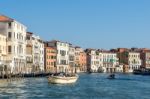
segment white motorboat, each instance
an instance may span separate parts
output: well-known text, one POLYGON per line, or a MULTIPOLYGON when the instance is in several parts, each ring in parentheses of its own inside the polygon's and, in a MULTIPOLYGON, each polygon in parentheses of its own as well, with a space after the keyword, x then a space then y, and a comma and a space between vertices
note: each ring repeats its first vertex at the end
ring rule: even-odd
POLYGON ((69 75, 62 74, 58 74, 60 75, 56 75, 48 76, 48 81, 49 83, 58 84, 64 84, 75 83, 77 81, 78 77, 78 75, 77 74, 71 75, 67 74, 69 75))

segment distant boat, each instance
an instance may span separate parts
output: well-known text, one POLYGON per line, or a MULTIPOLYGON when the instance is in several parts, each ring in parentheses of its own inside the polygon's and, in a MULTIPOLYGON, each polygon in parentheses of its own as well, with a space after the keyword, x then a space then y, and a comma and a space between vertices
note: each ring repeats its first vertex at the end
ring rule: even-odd
POLYGON ((135 70, 134 69, 133 74, 140 75, 150 75, 150 69, 147 69, 143 68, 141 69, 135 70))
POLYGON ((144 72, 143 70, 141 74, 144 75, 150 75, 150 69, 145 69, 144 72))
POLYGON ((67 74, 63 73, 59 73, 57 74, 53 74, 55 75, 48 76, 48 81, 49 83, 58 84, 66 84, 75 83, 77 81, 78 77, 78 75, 76 74, 67 74))
POLYGON ((108 79, 115 79, 115 74, 110 74, 108 77, 108 79))
POLYGON ((89 71, 86 73, 90 74, 93 72, 89 71))
POLYGON ((135 71, 134 69, 133 74, 138 75, 142 74, 142 70, 140 69, 136 70, 135 71))

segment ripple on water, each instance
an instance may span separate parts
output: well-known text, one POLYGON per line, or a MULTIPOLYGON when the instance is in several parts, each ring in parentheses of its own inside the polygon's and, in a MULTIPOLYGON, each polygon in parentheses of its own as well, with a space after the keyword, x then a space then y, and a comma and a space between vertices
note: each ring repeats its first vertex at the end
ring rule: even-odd
POLYGON ((56 84, 50 84, 48 83, 46 78, 28 78, 22 81, 15 82, 2 84, 1 82, 0 85, 0 97, 3 99, 10 99, 8 98, 17 99, 15 98, 22 99, 48 99, 46 98, 53 99, 149 99, 150 95, 150 76, 129 75, 119 74, 121 75, 116 75, 117 79, 113 80, 111 80, 107 79, 108 74, 80 74, 80 78, 78 80, 75 84, 64 85, 56 84))

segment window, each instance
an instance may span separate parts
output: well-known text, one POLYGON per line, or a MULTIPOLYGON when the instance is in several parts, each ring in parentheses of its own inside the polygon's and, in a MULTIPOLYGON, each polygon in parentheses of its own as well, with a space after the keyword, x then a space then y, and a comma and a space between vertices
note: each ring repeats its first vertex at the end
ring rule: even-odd
POLYGON ((61 60, 61 64, 64 65, 66 65, 66 60, 61 60))
POLYGON ((14 47, 14 54, 15 52, 15 45, 14 47))
POLYGON ((11 38, 12 33, 10 32, 8 32, 8 38, 11 38))
POLYGON ((55 63, 51 62, 51 66, 55 65, 53 64, 55 63))
POLYGON ((14 39, 15 37, 15 31, 14 33, 14 39))
POLYGON ((65 56, 66 55, 66 51, 62 50, 60 50, 60 52, 61 56, 65 56))
POLYGON ((56 66, 56 62, 54 62, 54 66, 56 66))
POLYGON ((17 40, 18 38, 18 33, 17 35, 17 40))
POLYGON ((29 40, 30 40, 30 36, 27 36, 26 39, 29 40))
POLYGON ((9 22, 8 25, 9 28, 11 28, 11 22, 9 22))
POLYGON ((8 46, 8 52, 11 53, 11 46, 8 46))

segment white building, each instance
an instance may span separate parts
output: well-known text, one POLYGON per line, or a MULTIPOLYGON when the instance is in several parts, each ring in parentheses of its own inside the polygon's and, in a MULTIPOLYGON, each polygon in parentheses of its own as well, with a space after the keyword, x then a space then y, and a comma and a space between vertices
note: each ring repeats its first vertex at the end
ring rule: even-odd
POLYGON ((104 72, 115 72, 116 66, 119 65, 118 61, 117 54, 109 51, 102 51, 102 55, 103 65, 104 72))
POLYGON ((6 49, 6 36, 2 34, 0 34, 0 66, 4 66, 6 63, 5 64, 6 61, 6 56, 7 58, 6 54, 7 56, 6 49))
POLYGON ((98 51, 94 49, 86 49, 87 57, 87 70, 91 72, 98 72, 98 70, 100 67, 101 66, 100 61, 99 51, 98 51))
POLYGON ((26 65, 26 52, 25 54, 26 50, 26 31, 27 27, 13 19, 10 18, 2 15, 0 15, 0 33, 6 36, 7 40, 7 65, 10 66, 11 70, 11 72, 16 73, 23 72, 24 69, 26 65))
POLYGON ((98 72, 104 72, 105 68, 103 66, 103 53, 102 52, 98 50, 99 54, 99 65, 98 72))
POLYGON ((39 36, 37 36, 30 32, 27 32, 27 57, 26 59, 27 63, 31 63, 31 62, 33 63, 28 65, 33 65, 28 67, 30 67, 30 71, 28 72, 34 71, 38 71, 36 72, 43 71, 44 71, 44 44, 42 40, 41 40, 39 36))
POLYGON ((140 58, 140 53, 139 52, 135 52, 129 51, 127 54, 128 58, 129 72, 133 72, 134 69, 139 69, 142 63, 141 59, 140 58))
POLYGON ((49 46, 53 47, 57 49, 57 61, 56 65, 57 67, 57 71, 64 72, 68 72, 69 68, 69 43, 59 41, 55 40, 48 42, 48 46, 49 46))
POLYGON ((86 50, 87 56, 87 65, 88 71, 95 72, 115 72, 116 66, 119 65, 118 61, 117 54, 109 51, 99 50, 92 49, 88 49, 86 50))
POLYGON ((73 47, 70 43, 69 48, 69 66, 71 70, 70 69, 71 72, 75 72, 75 47, 73 47))
POLYGON ((69 45, 69 66, 74 67, 75 65, 75 47, 74 47, 71 45, 69 45))

